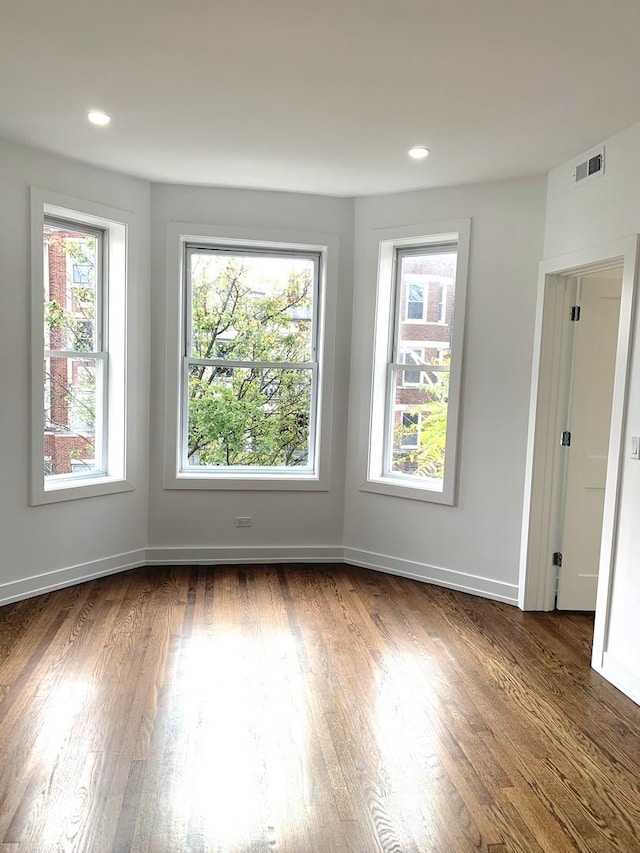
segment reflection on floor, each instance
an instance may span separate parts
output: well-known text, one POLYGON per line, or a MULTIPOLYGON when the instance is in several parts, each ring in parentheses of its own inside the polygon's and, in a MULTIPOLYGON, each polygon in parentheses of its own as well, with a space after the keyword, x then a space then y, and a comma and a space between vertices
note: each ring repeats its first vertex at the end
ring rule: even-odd
POLYGON ((300 853, 447 851, 638 851, 640 709, 588 668, 592 620, 585 615, 525 614, 512 607, 423 584, 347 566, 145 568, 0 608, 0 849, 14 853, 55 851, 286 851, 300 853))

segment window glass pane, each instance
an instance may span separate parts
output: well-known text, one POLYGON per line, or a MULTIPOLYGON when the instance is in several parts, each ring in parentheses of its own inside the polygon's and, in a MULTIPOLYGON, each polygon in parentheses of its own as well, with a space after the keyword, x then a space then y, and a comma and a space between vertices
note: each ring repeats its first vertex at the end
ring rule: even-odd
POLYGON ((410 283, 408 289, 410 302, 422 303, 424 300, 424 286, 420 284, 410 283))
POLYGON ((402 402, 411 404, 424 401, 426 392, 437 390, 436 386, 440 387, 444 380, 444 376, 448 376, 448 371, 439 371, 424 369, 420 370, 404 370, 398 371, 398 384, 397 391, 403 387, 410 390, 402 396, 402 402))
MULTIPOLYGON (((428 324, 446 324, 450 327, 453 321, 454 290, 457 259, 457 253, 449 249, 441 252, 409 253, 401 255, 400 272, 400 305, 406 306, 403 315, 406 321, 417 320, 424 321, 428 324)), ((415 325, 410 333, 415 335, 415 325)), ((445 335, 442 340, 447 340, 445 335)))
POLYGON ((419 372, 398 370, 393 399, 392 416, 393 432, 387 470, 397 476, 444 478, 449 380, 449 371, 420 371, 420 384, 413 383, 414 374, 419 372))
POLYGON ((440 366, 449 366, 451 362, 451 351, 449 345, 443 346, 437 345, 439 346, 428 346, 425 350, 425 363, 440 366))
POLYGON ((393 380, 388 391, 390 408, 389 421, 391 433, 384 470, 396 476, 434 479, 440 481, 444 478, 452 330, 457 252, 448 247, 440 251, 398 251, 398 268, 399 308, 395 327, 396 363, 415 366, 408 370, 392 369, 393 380), (441 370, 415 369, 421 364, 447 369, 441 370))
MULTIPOLYGON (((400 354, 400 359, 402 363, 409 365, 418 365, 423 363, 423 353, 421 349, 412 349, 403 350, 400 354)), ((418 385, 421 381, 421 371, 406 370, 400 373, 400 378, 403 385, 418 385)))
POLYGON ((423 316, 424 304, 421 300, 420 302, 409 300, 407 307, 407 318, 415 320, 422 320, 423 316))
POLYGON ((81 474, 100 470, 100 451, 96 439, 96 424, 97 402, 100 398, 99 365, 95 359, 52 357, 45 359, 44 382, 45 416, 44 444, 45 462, 45 476, 81 474))
POLYGON ((403 412, 398 420, 399 426, 400 447, 417 447, 419 430, 420 417, 418 412, 403 412))
POLYGON ((44 274, 44 349, 56 351, 96 351, 98 347, 96 335, 98 264, 99 238, 94 235, 61 223, 45 222, 43 235, 45 267, 44 274))
POLYGON ((313 300, 315 265, 312 258, 269 255, 265 256, 193 251, 190 255, 191 327, 191 355, 196 358, 226 358, 239 361, 308 362, 312 360, 313 300))
POLYGON ((422 379, 421 372, 419 371, 404 371, 402 377, 402 385, 417 385, 421 383, 422 379))
POLYGON ((310 466, 310 428, 312 409, 312 373, 311 369, 251 368, 232 368, 205 366, 192 363, 189 368, 187 465, 192 466, 288 467, 310 466))

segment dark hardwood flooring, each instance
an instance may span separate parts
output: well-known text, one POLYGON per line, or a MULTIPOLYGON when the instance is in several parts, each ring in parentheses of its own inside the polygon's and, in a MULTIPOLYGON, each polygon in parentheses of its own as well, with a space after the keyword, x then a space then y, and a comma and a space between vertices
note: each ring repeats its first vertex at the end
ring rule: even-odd
POLYGON ((54 851, 192 851, 314 853, 507 852, 640 851, 640 709, 588 668, 593 619, 579 614, 525 614, 512 607, 404 579, 343 566, 237 567, 142 568, 0 608, 0 851, 47 853, 54 851))

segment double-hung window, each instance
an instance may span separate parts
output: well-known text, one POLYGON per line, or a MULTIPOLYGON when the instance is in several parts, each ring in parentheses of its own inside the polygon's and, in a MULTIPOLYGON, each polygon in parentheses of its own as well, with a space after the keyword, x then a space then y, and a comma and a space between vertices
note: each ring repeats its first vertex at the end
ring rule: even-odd
POLYGON ((44 456, 52 461, 44 475, 46 480, 102 476, 106 473, 105 420, 108 380, 108 352, 104 319, 105 281, 104 259, 107 236, 105 231, 47 216, 43 228, 44 282, 44 456), (75 272, 80 265, 84 270, 80 281, 75 272))
POLYGON ((121 212, 125 221, 112 219, 113 209, 32 189, 32 270, 33 286, 32 309, 32 503, 37 504, 131 489, 125 478, 126 420, 126 322, 127 244, 132 215, 121 212))
POLYGON ((378 289, 369 452, 367 480, 363 488, 390 494, 452 504, 455 497, 457 434, 462 354, 462 340, 469 232, 469 222, 458 222, 456 231, 430 231, 378 241, 378 289))
POLYGON ((294 478, 314 475, 317 465, 318 361, 318 310, 322 255, 319 251, 273 248, 257 245, 184 243, 184 328, 181 403, 180 475, 202 476, 294 478))

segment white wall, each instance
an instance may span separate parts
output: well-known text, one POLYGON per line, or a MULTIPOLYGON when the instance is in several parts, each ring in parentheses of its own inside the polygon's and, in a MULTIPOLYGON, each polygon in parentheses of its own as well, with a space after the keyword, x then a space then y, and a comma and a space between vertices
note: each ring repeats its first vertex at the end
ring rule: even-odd
POLYGON ((530 382, 538 265, 542 252, 545 194, 545 181, 543 177, 359 199, 356 204, 354 315, 345 525, 346 559, 366 565, 381 567, 516 603, 530 382), (372 229, 468 218, 472 219, 461 418, 458 503, 451 507, 359 491, 365 476, 368 408, 376 282, 376 261, 371 234, 372 229))
POLYGON ((279 558, 300 559, 340 558, 342 554, 349 348, 352 297, 353 201, 348 199, 259 191, 156 185, 152 187, 152 380, 149 557, 152 562, 240 560, 279 558), (164 428, 167 289, 181 286, 167 270, 167 226, 171 222, 276 231, 330 233, 339 237, 339 265, 336 339, 330 491, 326 492, 164 490, 162 479, 164 428), (246 530, 234 527, 235 516, 252 516, 254 525, 246 530))
POLYGON ((148 325, 149 184, 0 140, 0 384, 2 405, 0 409, 0 602, 88 576, 135 564, 144 554, 147 524, 148 325), (136 212, 138 223, 137 279, 129 284, 135 291, 136 316, 129 319, 137 330, 134 358, 135 368, 129 380, 133 385, 135 404, 133 415, 135 427, 130 446, 129 470, 136 489, 130 492, 32 507, 28 504, 29 438, 28 390, 29 386, 29 189, 30 185, 136 212))
POLYGON ((0 487, 0 530, 4 539, 0 600, 146 560, 152 562, 260 559, 341 559, 345 543, 349 560, 415 575, 514 601, 516 589, 527 402, 535 296, 535 268, 540 255, 544 181, 535 179, 362 199, 354 200, 292 194, 148 184, 15 145, 0 143, 0 187, 3 196, 0 265, 6 285, 0 293, 0 346, 3 399, 0 427, 3 478, 0 487), (163 489, 166 317, 167 288, 180 286, 167 273, 167 225, 175 221, 258 229, 333 233, 339 237, 338 307, 335 334, 334 408, 330 490, 326 492, 240 492, 163 489), (136 388, 136 428, 130 458, 137 487, 134 492, 32 508, 27 501, 28 431, 28 376, 26 331, 28 327, 28 188, 30 184, 135 211, 140 221, 139 276, 136 282, 136 368, 131 379, 136 388), (370 228, 467 217, 473 218, 466 364, 463 393, 459 503, 453 508, 362 493, 357 489, 363 472, 375 276, 363 249, 370 228), (234 528, 235 515, 252 515, 255 524, 249 529, 234 528), (354 220, 357 224, 358 270, 353 294, 354 220), (151 312, 151 368, 149 372, 147 314, 151 312), (151 388, 150 435, 147 441, 147 398, 151 388), (347 455, 347 412, 351 406, 351 439, 347 455), (146 286, 149 258, 152 266, 151 290, 146 286), (354 360, 349 393, 350 351, 354 360), (149 215, 152 227, 150 249, 148 241, 149 215))
MULTIPOLYGON (((605 146, 605 175, 575 188, 572 184, 573 160, 549 173, 546 228, 544 252, 547 258, 591 247, 620 238, 640 233, 640 176, 637 165, 640 148, 640 123, 606 141, 605 146)), ((610 674, 618 685, 640 702, 640 623, 638 616, 640 601, 640 463, 629 458, 630 436, 640 434, 640 312, 636 309, 625 432, 623 443, 622 484, 621 488, 609 619, 610 629, 604 646, 610 674)))

